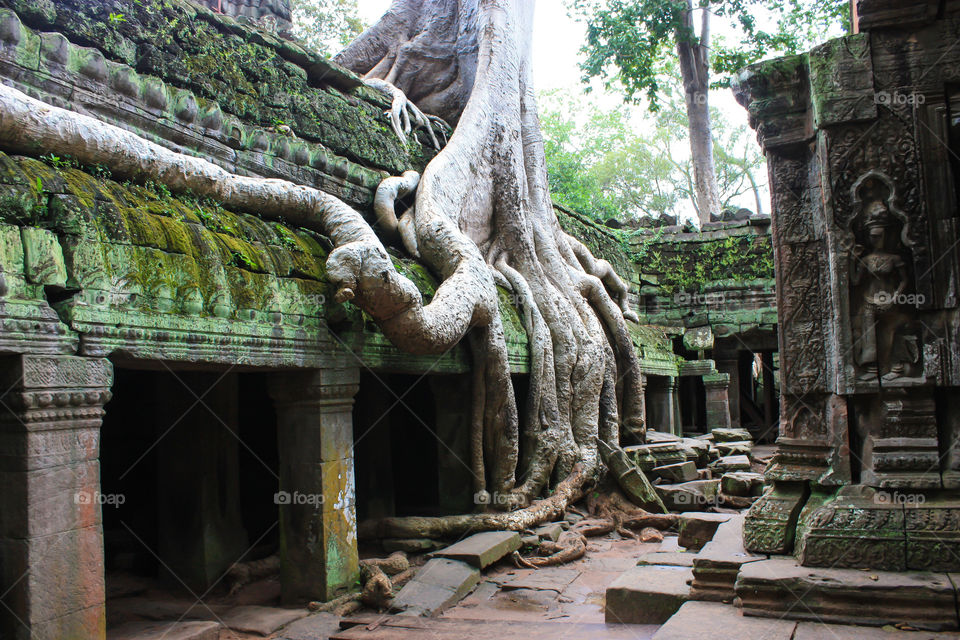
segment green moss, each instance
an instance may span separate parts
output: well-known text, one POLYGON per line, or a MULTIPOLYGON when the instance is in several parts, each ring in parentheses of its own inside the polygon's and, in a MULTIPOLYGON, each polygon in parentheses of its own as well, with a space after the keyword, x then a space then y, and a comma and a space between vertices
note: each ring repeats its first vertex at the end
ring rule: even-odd
MULTIPOLYGON (((15 10, 23 22, 36 30, 61 32, 75 44, 97 48, 106 58, 133 66, 141 73, 157 77, 174 87, 192 91, 201 102, 216 102, 222 110, 252 125, 269 127, 280 121, 290 126, 299 138, 320 142, 335 153, 365 166, 398 174, 410 168, 422 169, 432 155, 415 143, 407 150, 387 126, 381 102, 359 98, 323 80, 322 74, 312 79, 305 65, 319 65, 306 51, 183 0, 113 0, 108 4, 78 0, 60 0, 48 11, 37 11, 20 0, 0 0, 0 7, 15 10), (109 14, 125 16, 123 22, 110 22, 109 14), (289 60, 295 56, 301 64, 289 60)), ((345 78, 343 70, 330 70, 329 78, 345 78)))

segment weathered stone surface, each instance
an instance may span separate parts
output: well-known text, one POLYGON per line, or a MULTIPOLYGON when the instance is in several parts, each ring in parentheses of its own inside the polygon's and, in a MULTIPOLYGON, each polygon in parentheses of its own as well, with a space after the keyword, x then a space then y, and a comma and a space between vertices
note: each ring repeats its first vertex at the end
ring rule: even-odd
POLYGON ((340 617, 329 613, 317 613, 298 620, 284 628, 278 635, 278 640, 325 640, 340 630, 340 617))
POLYGON ((791 558, 775 558, 742 565, 736 584, 736 594, 746 615, 852 624, 880 625, 901 623, 932 630, 954 630, 960 628, 955 605, 955 589, 946 574, 919 572, 903 572, 865 571, 853 569, 826 569, 803 567, 791 558))
POLYGON ((541 540, 547 540, 556 541, 564 530, 560 523, 550 523, 541 526, 535 529, 534 532, 541 540))
POLYGON ((680 484, 666 485, 656 485, 656 490, 667 507, 672 511, 682 512, 697 511, 704 511, 711 506, 716 506, 720 483, 719 479, 711 480, 698 480, 680 484))
POLYGON ((717 471, 721 472, 740 471, 749 471, 751 467, 749 458, 745 455, 732 455, 719 458, 716 462, 712 463, 711 467, 717 471))
POLYGON ((643 471, 650 471, 655 467, 684 462, 688 458, 680 440, 673 441, 664 441, 650 444, 625 447, 624 450, 633 462, 643 471))
POLYGON ((755 496, 759 496, 762 492, 763 482, 763 478, 762 474, 747 472, 726 472, 721 478, 721 492, 727 495, 744 497, 755 496))
POLYGON ((519 570, 501 584, 501 588, 506 590, 525 589, 562 591, 582 573, 578 570, 559 567, 549 567, 537 570, 519 570))
POLYGON ((222 619, 222 623, 231 630, 267 636, 287 625, 310 614, 306 609, 284 609, 260 606, 242 606, 230 610, 222 619))
POLYGON ((748 430, 739 428, 720 428, 711 430, 715 444, 723 443, 747 441, 752 441, 752 436, 748 430))
POLYGON ((494 531, 475 534, 448 547, 433 553, 434 557, 460 560, 480 569, 485 568, 507 555, 519 549, 521 545, 520 536, 515 532, 494 531))
POLYGON ((732 518, 731 514, 709 513, 690 513, 681 515, 678 526, 679 532, 679 545, 691 550, 698 550, 713 539, 718 527, 732 518))
POLYGON ((693 578, 691 593, 695 599, 702 600, 731 602, 735 596, 735 585, 741 566, 747 563, 765 560, 768 556, 750 554, 743 547, 742 533, 744 519, 743 515, 736 515, 718 527, 712 539, 695 556, 693 562, 693 578))
POLYGON ((475 568, 461 561, 442 558, 432 558, 417 573, 415 577, 403 587, 391 603, 391 610, 409 615, 426 616, 437 615, 463 598, 480 582, 480 572, 475 568))
POLYGON ((771 620, 743 617, 735 607, 717 603, 692 601, 685 604, 654 636, 654 640, 690 640, 696 638, 709 638, 713 640, 792 640, 797 623, 785 620, 771 620))
POLYGON ((799 622, 792 640, 822 640, 826 638, 833 640, 956 640, 957 633, 917 632, 904 631, 893 627, 873 627, 827 624, 820 622, 799 622))
POLYGON ((651 470, 651 474, 673 483, 681 483, 697 479, 697 470, 696 465, 692 462, 687 462, 679 463, 657 467, 651 470))
POLYGON ((219 640, 221 626, 218 622, 210 621, 185 621, 176 623, 160 622, 140 622, 128 623, 112 629, 107 634, 107 640, 219 640))
POLYGON ((660 624, 666 622, 689 598, 689 583, 692 579, 692 571, 686 567, 666 566, 640 566, 626 572, 610 585, 606 592, 605 617, 606 622, 612 624, 628 623, 633 624, 660 624))
POLYGON ((657 565, 687 567, 692 567, 694 562, 695 554, 691 552, 681 551, 657 551, 655 552, 648 552, 641 555, 637 563, 638 566, 649 565, 657 565))
POLYGON ((721 456, 745 456, 749 457, 752 453, 753 447, 753 442, 749 441, 737 441, 733 442, 719 442, 715 445, 721 456))

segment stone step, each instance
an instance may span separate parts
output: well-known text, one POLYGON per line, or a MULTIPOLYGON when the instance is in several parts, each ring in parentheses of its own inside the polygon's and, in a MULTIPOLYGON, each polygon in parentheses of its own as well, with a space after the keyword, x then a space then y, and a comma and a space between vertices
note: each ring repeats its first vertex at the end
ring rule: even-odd
POLYGON ((926 572, 892 572, 802 567, 789 557, 776 557, 746 564, 741 567, 735 589, 746 615, 779 617, 835 623, 883 626, 888 624, 905 623, 915 627, 937 631, 960 629, 956 605, 957 591, 949 575, 926 572))
POLYGON ((480 571, 464 562, 443 558, 432 558, 418 571, 414 578, 403 587, 391 603, 391 610, 405 615, 424 616, 436 616, 465 597, 480 582, 480 571))
POLYGON ((404 616, 384 616, 371 614, 346 618, 341 623, 342 630, 331 636, 329 640, 538 640, 649 640, 656 627, 632 625, 614 625, 568 621, 560 622, 525 620, 521 623, 514 620, 485 620, 441 618, 412 618, 404 616))
POLYGON ((107 640, 218 640, 221 627, 219 623, 211 621, 187 621, 174 623, 168 622, 132 622, 107 630, 107 640))
POLYGON ((717 528, 712 540, 697 553, 693 560, 693 579, 691 597, 696 600, 719 601, 731 602, 735 595, 735 585, 741 566, 748 563, 766 560, 767 556, 750 554, 744 549, 742 536, 744 516, 740 514, 732 517, 717 528))
POLYGON ((692 512, 694 513, 685 513, 680 516, 678 525, 680 546, 692 550, 699 550, 706 544, 712 540, 719 526, 732 518, 732 514, 708 513, 692 512))
POLYGON ((251 633, 263 636, 267 636, 287 625, 308 615, 308 611, 304 609, 287 609, 252 605, 237 607, 229 611, 222 619, 222 623, 231 630, 246 633, 251 633))
POLYGON ((499 560, 505 556, 521 548, 521 538, 517 532, 492 531, 475 534, 444 549, 432 553, 431 557, 444 558, 465 562, 479 569, 483 569, 499 560))
POLYGON ((637 563, 638 566, 653 565, 692 567, 695 556, 693 552, 675 551, 658 551, 654 552, 648 552, 641 555, 637 563))
POLYGON ((605 619, 607 623, 618 624, 662 624, 678 611, 683 604, 689 600, 690 584, 692 577, 692 570, 686 567, 670 566, 639 566, 626 572, 616 579, 606 590, 605 619))
MULTIPOLYGON (((735 607, 719 603, 691 601, 683 605, 678 612, 667 621, 653 637, 653 640, 691 640, 698 639, 721 640, 791 640, 798 623, 794 621, 743 617, 735 607)), ((824 634, 821 639, 831 637, 824 634)))

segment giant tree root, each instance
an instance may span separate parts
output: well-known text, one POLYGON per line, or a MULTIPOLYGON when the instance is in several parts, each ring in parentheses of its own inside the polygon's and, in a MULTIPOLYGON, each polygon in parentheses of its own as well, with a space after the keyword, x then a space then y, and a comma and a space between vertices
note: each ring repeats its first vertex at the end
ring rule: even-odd
POLYGON ((505 513, 486 513, 439 517, 413 517, 387 518, 360 523, 358 530, 360 539, 391 538, 452 538, 474 532, 499 530, 523 531, 557 519, 564 513, 568 505, 578 500, 581 496, 586 479, 581 466, 577 465, 569 477, 561 482, 550 497, 536 501, 527 508, 505 513))
POLYGON ((513 553, 512 558, 516 566, 523 568, 531 568, 535 569, 565 564, 580 559, 585 555, 587 544, 586 537, 581 533, 571 530, 563 532, 556 542, 547 540, 540 543, 539 552, 546 554, 550 554, 545 557, 523 557, 517 552, 513 553))

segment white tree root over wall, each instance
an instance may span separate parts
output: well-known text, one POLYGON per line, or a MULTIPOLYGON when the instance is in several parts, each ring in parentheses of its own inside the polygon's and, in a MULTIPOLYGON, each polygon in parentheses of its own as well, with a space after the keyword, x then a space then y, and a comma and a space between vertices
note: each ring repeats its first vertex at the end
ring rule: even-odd
POLYGON ((459 122, 449 143, 419 178, 413 171, 382 183, 374 206, 381 227, 432 268, 442 281, 431 303, 425 306, 415 285, 396 271, 382 243, 359 213, 323 191, 278 180, 236 176, 204 160, 179 154, 95 119, 41 103, 9 87, 0 87, 0 144, 5 149, 34 154, 53 151, 89 164, 102 163, 120 177, 161 182, 173 190, 215 198, 230 208, 286 220, 327 235, 336 246, 327 259, 328 276, 339 301, 350 300, 369 313, 391 341, 401 349, 414 354, 442 354, 467 337, 474 357, 474 406, 471 433, 471 462, 476 492, 497 492, 495 507, 505 511, 436 518, 393 518, 367 524, 362 533, 395 537, 443 537, 483 529, 523 529, 559 515, 603 471, 596 440, 618 445, 621 430, 640 440, 644 435, 641 375, 624 316, 626 288, 610 267, 560 228, 549 197, 543 146, 530 75, 532 0, 397 0, 383 20, 340 56, 348 62, 351 49, 392 82, 415 76, 426 85, 435 81, 435 91, 419 91, 428 104, 444 103, 448 119, 459 122), (512 385, 496 282, 509 285, 520 304, 530 344, 530 385, 521 417, 512 385), (410 52, 411 43, 440 29, 452 51, 446 68, 431 57, 431 73, 413 73, 402 61, 420 60, 410 52), (397 218, 394 203, 416 189, 415 206, 397 218), (419 29, 419 36, 393 41, 390 36, 419 29), (551 497, 531 503, 548 488, 551 497))

